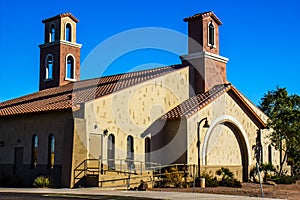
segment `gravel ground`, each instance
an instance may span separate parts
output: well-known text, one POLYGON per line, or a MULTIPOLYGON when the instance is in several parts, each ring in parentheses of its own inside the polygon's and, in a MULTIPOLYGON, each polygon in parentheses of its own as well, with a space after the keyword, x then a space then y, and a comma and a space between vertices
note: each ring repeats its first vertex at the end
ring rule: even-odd
MULTIPOLYGON (((300 181, 297 181, 297 183, 288 185, 283 184, 279 184, 275 186, 263 184, 264 197, 269 198, 279 198, 291 200, 300 200, 300 181)), ((261 197, 261 194, 259 184, 251 183, 242 183, 242 188, 230 188, 226 187, 206 188, 195 188, 195 192, 206 193, 222 194, 233 195, 246 196, 257 197, 261 197)), ((168 191, 189 192, 193 192, 193 188, 185 188, 181 189, 173 188, 154 188, 150 190, 159 191, 168 191)))

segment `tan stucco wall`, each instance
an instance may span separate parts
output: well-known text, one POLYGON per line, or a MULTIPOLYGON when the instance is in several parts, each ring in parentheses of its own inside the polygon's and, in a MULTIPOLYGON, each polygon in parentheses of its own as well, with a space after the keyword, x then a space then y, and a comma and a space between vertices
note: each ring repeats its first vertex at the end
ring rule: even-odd
MULTIPOLYGON (((271 134, 272 130, 270 129, 266 129, 262 130, 262 138, 261 136, 263 147, 262 151, 263 153, 263 163, 267 163, 271 161, 268 158, 269 153, 268 148, 268 147, 270 143, 268 137, 271 134)), ((267 124, 268 118, 261 110, 257 107, 246 97, 240 92, 239 92, 241 96, 248 104, 259 117, 267 124)), ((271 148, 272 162, 275 166, 279 165, 280 162, 279 157, 280 159, 279 151, 276 151, 274 147, 272 146, 271 148)), ((287 167, 286 164, 285 167, 287 167)))
MULTIPOLYGON (((84 118, 86 119, 86 133, 89 141, 88 148, 89 158, 99 158, 101 149, 101 146, 99 142, 104 129, 108 129, 108 134, 114 134, 115 138, 115 159, 126 159, 127 143, 127 139, 128 135, 132 135, 134 139, 134 148, 135 160, 144 161, 145 144, 144 140, 146 136, 150 136, 150 133, 148 129, 151 124, 165 113, 188 98, 189 87, 188 80, 188 68, 183 68, 165 75, 117 92, 85 104, 84 118)), ((103 144, 103 158, 107 159, 107 137, 104 137, 103 144)))
MULTIPOLYGON (((202 123, 200 127, 201 143, 201 164, 206 166, 206 168, 210 166, 213 168, 216 166, 230 166, 234 167, 242 164, 241 158, 246 155, 241 155, 239 146, 237 143, 237 139, 232 129, 229 128, 222 123, 228 122, 239 128, 243 139, 245 142, 245 148, 248 153, 248 157, 249 171, 255 164, 255 159, 252 147, 255 143, 257 134, 258 127, 249 117, 230 95, 226 93, 219 97, 200 111, 187 119, 188 135, 188 164, 197 164, 197 150, 196 146, 197 134, 197 122, 206 117, 211 125, 209 129, 203 128, 204 123, 202 123)), ((265 136, 269 130, 263 130, 263 150, 266 151, 268 141, 265 136)), ((272 161, 274 165, 278 164, 278 153, 274 152, 272 161)), ((240 170, 238 179, 241 179, 242 170, 241 172, 240 170)), ((268 159, 264 156, 264 163, 268 159)))
MULTIPOLYGON (((200 111, 192 116, 188 119, 189 137, 190 147, 189 152, 195 152, 196 148, 196 138, 197 128, 196 126, 198 121, 207 116, 210 123, 211 124, 217 123, 215 127, 211 127, 207 130, 201 127, 200 131, 201 133, 201 149, 203 150, 204 143, 205 137, 208 132, 211 132, 208 141, 208 149, 210 148, 209 145, 215 140, 219 144, 229 144, 234 140, 230 134, 232 131, 224 126, 220 127, 220 124, 215 121, 222 116, 229 116, 236 120, 241 126, 244 130, 246 134, 244 138, 248 144, 247 149, 252 151, 249 152, 248 152, 251 157, 249 161, 250 165, 254 163, 254 155, 252 149, 252 145, 254 145, 258 128, 255 124, 236 102, 226 93, 225 93, 200 111), (224 131, 223 135, 218 135, 221 129, 224 131), (227 135, 228 137, 224 137, 227 135)), ((189 154, 189 159, 187 160, 191 163, 196 163, 196 158, 193 154, 189 154)), ((227 164, 235 164, 241 162, 237 160, 241 157, 234 157, 237 159, 231 160, 227 160, 227 164)), ((219 163, 218 159, 214 159, 210 158, 212 159, 207 163, 219 163)), ((238 148, 232 146, 232 149, 230 148, 227 150, 231 152, 238 148)), ((223 147, 219 147, 220 153, 223 147)), ((266 134, 266 129, 263 133, 266 134)), ((264 148, 267 145, 263 144, 264 148)), ((218 148, 217 144, 215 148, 218 148)), ((212 151, 218 151, 217 149, 212 151)))
POLYGON ((70 185, 71 189, 78 180, 75 181, 74 176, 76 176, 76 178, 82 178, 83 174, 79 174, 82 172, 78 171, 76 172, 74 171, 78 166, 80 170, 84 168, 84 164, 81 163, 88 158, 87 153, 87 144, 86 129, 86 125, 85 127, 86 121, 83 119, 74 118, 74 137, 69 139, 73 139, 72 158, 72 164, 70 173, 71 173, 70 185))
POLYGON ((71 147, 69 142, 65 142, 70 138, 65 137, 66 135, 71 136, 72 134, 72 128, 70 126, 72 119, 72 112, 60 112, 56 113, 41 114, 21 116, 1 118, 0 123, 0 132, 1 138, 0 140, 4 142, 4 146, 0 148, 0 175, 2 174, 9 175, 13 173, 14 155, 15 148, 23 148, 23 168, 16 174, 19 176, 24 178, 25 184, 31 185, 34 178, 35 177, 42 174, 49 175, 53 175, 57 185, 66 182, 63 177, 69 178, 69 175, 62 174, 62 170, 65 173, 64 167, 68 168, 65 164, 71 163, 70 156, 70 151, 71 147), (47 169, 48 161, 48 138, 50 134, 53 134, 55 138, 55 154, 54 169, 47 169), (37 168, 31 169, 32 145, 32 137, 34 134, 38 136, 38 149, 37 168))
POLYGON ((238 142, 236 136, 233 134, 231 129, 226 126, 222 124, 218 124, 211 135, 211 136, 207 143, 207 150, 206 165, 242 165, 241 159, 241 155, 238 142))
POLYGON ((152 161, 160 164, 163 166, 173 164, 183 164, 187 163, 187 136, 186 131, 187 129, 186 120, 171 120, 165 121, 160 119, 157 123, 160 125, 153 124, 152 126, 164 126, 160 131, 152 133, 152 137, 151 156, 152 161))
POLYGON ((71 42, 76 43, 76 23, 68 17, 63 17, 62 19, 61 17, 60 32, 61 30, 60 36, 60 40, 65 40, 66 36, 65 33, 66 35, 66 26, 68 22, 71 26, 71 33, 72 39, 71 37, 71 42))

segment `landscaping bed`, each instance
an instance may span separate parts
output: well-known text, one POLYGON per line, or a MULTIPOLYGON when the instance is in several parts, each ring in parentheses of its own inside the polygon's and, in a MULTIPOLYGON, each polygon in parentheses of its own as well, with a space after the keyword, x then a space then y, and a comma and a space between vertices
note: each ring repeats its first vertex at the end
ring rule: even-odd
MULTIPOLYGON (((255 183, 242 183, 242 187, 240 188, 220 187, 222 186, 215 187, 199 188, 195 188, 195 192, 199 193, 207 193, 220 194, 233 195, 246 196, 257 197, 261 197, 261 194, 259 184, 255 183)), ((300 181, 298 181, 294 184, 277 184, 276 186, 272 185, 263 184, 263 188, 264 194, 266 198, 279 198, 292 200, 296 200, 300 199, 300 181)), ((193 192, 193 188, 153 188, 149 190, 156 191, 167 191, 172 192, 170 191, 187 192, 193 192)))

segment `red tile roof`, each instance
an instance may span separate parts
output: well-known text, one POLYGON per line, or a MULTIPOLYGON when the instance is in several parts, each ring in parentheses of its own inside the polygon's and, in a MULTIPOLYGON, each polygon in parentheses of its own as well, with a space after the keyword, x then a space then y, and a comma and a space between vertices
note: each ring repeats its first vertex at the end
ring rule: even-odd
POLYGON ((42 20, 42 23, 44 23, 55 20, 56 19, 64 17, 70 17, 74 22, 78 23, 79 21, 78 19, 69 12, 65 13, 63 13, 50 18, 49 18, 42 20))
POLYGON ((174 120, 183 118, 187 118, 195 113, 200 110, 215 99, 220 96, 224 93, 231 89, 231 84, 226 84, 222 85, 217 85, 215 86, 210 90, 204 93, 199 93, 199 94, 188 99, 167 113, 161 118, 165 119, 169 119, 174 120))
POLYGON ((109 76, 93 79, 80 81, 57 87, 44 90, 18 98, 10 100, 0 103, 0 117, 34 113, 46 112, 64 110, 76 110, 80 104, 112 93, 137 84, 166 74, 181 68, 181 65, 176 65, 165 67, 152 69, 128 73, 109 76))
POLYGON ((230 84, 220 84, 222 85, 217 85, 208 91, 204 93, 200 93, 188 99, 179 105, 162 116, 162 119, 167 120, 177 120, 183 118, 187 118, 191 116, 202 109, 224 93, 228 92, 231 97, 232 95, 238 99, 238 103, 244 110, 249 116, 249 117, 255 121, 259 127, 266 127, 266 125, 262 120, 256 113, 247 103, 238 91, 230 84))
POLYGON ((203 19, 207 17, 211 17, 219 24, 217 25, 222 25, 222 23, 218 17, 211 11, 209 11, 207 12, 199 13, 192 16, 188 17, 183 20, 186 22, 193 21, 199 19, 203 19))

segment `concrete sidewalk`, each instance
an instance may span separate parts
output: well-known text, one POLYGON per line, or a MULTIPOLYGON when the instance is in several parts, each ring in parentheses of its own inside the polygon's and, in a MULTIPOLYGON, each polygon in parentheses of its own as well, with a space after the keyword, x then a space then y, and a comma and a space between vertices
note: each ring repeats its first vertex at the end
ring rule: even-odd
POLYGON ((80 197, 80 195, 84 195, 95 196, 99 195, 116 196, 142 197, 157 199, 176 200, 183 200, 181 199, 190 200, 196 200, 200 199, 202 200, 207 199, 211 200, 216 199, 227 199, 225 200, 233 199, 258 200, 267 199, 269 198, 247 197, 243 196, 221 195, 217 194, 195 193, 173 192, 146 191, 128 191, 112 189, 94 188, 90 188, 68 189, 56 189, 26 188, 0 188, 0 193, 16 193, 47 194, 70 195, 80 197))

